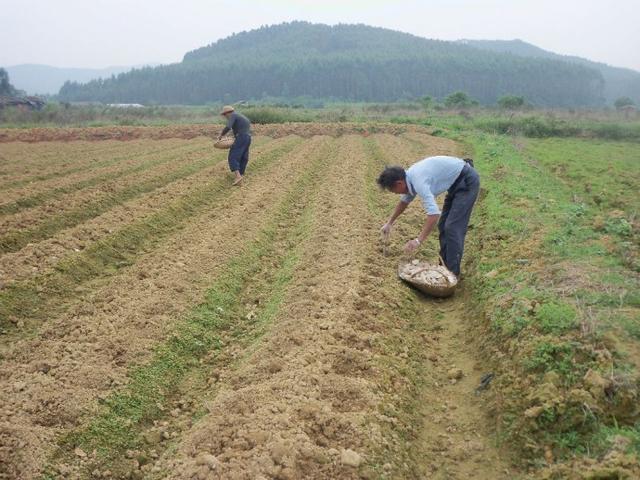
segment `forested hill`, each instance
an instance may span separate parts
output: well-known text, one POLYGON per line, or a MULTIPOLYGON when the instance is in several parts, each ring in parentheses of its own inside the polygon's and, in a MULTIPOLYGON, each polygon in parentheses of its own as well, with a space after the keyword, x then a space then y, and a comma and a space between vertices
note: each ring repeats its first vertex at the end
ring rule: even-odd
POLYGON ((459 43, 430 40, 391 30, 360 25, 343 25, 331 26, 301 22, 291 22, 236 34, 186 54, 181 63, 137 70, 104 80, 93 81, 86 84, 68 83, 61 88, 59 98, 65 101, 95 101, 133 103, 196 104, 277 97, 309 96, 315 98, 361 101, 388 101, 426 96, 441 98, 455 91, 464 91, 482 103, 491 104, 504 94, 523 95, 528 101, 541 106, 590 106, 602 104, 604 83, 601 73, 593 68, 553 59, 531 58, 482 50, 459 43))
POLYGON ((605 81, 604 94, 606 101, 611 104, 618 98, 626 96, 632 98, 636 104, 640 104, 640 72, 631 69, 615 67, 599 62, 595 62, 575 56, 560 55, 540 48, 520 40, 505 41, 501 40, 462 40, 461 43, 485 50, 500 53, 509 53, 526 57, 555 59, 583 65, 600 71, 605 81))

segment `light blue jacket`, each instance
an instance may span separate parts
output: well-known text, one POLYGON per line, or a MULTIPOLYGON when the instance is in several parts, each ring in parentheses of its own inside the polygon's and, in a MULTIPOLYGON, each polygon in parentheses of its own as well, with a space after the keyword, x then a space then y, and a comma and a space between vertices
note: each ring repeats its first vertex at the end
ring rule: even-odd
POLYGON ((406 170, 406 180, 409 193, 402 196, 401 201, 405 203, 410 203, 417 195, 421 197, 425 209, 428 215, 436 215, 441 213, 435 199, 440 194, 448 190, 455 181, 461 172, 465 164, 464 160, 455 157, 447 156, 435 156, 433 157, 428 157, 416 163, 406 170))

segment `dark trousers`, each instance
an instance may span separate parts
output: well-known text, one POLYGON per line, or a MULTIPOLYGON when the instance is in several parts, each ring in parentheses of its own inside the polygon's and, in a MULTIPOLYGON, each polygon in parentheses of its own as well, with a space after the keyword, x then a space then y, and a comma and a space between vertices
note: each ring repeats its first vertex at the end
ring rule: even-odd
POLYGON ((438 225, 440 246, 440 255, 448 269, 456 275, 460 275, 460 266, 463 253, 465 238, 472 209, 478 196, 480 184, 479 176, 475 169, 466 163, 457 179, 447 192, 438 225))
POLYGON ((229 151, 228 158, 229 167, 232 172, 237 171, 242 175, 244 175, 249 159, 249 149, 251 142, 251 135, 242 133, 237 135, 234 142, 229 151))

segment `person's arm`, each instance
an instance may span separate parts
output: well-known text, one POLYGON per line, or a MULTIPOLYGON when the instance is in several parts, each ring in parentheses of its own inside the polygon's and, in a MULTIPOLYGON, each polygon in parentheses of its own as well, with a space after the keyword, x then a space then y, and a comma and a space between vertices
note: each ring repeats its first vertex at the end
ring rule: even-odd
POLYGON ((428 186, 419 185, 418 193, 421 197, 427 214, 427 219, 418 237, 405 243, 405 253, 413 253, 423 243, 438 221, 440 216, 440 212, 434 196, 428 186))
POLYGON ((382 234, 386 237, 390 235, 392 225, 399 216, 404 212, 408 205, 409 204, 401 199, 396 206, 391 216, 382 228, 381 230, 382 234))
POLYGON ((221 138, 227 133, 231 130, 236 119, 236 115, 230 115, 230 116, 227 120, 227 124, 223 129, 220 135, 219 134, 219 139, 221 138))
POLYGON ((440 216, 439 214, 432 214, 428 215, 424 225, 420 233, 417 238, 410 241, 406 243, 405 248, 405 252, 410 253, 416 250, 423 243, 434 228, 437 224, 439 220, 440 216))

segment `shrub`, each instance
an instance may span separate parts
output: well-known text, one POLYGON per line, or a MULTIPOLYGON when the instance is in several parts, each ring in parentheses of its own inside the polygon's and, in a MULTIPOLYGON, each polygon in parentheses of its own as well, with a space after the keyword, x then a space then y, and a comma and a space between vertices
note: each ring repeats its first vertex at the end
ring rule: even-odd
POLYGON ((619 98, 614 102, 614 106, 618 109, 620 109, 626 106, 631 106, 635 105, 634 101, 629 97, 625 96, 619 98))
POLYGON ((264 107, 259 108, 245 109, 243 112, 252 123, 261 124, 295 122, 301 122, 310 121, 309 119, 298 112, 294 112, 287 109, 279 109, 264 107))
POLYGON ((525 100, 523 96, 505 95, 498 100, 498 104, 501 108, 509 110, 515 110, 521 108, 525 106, 525 100))
POLYGON ((461 91, 457 91, 447 96, 444 100, 444 105, 448 108, 463 108, 478 105, 478 102, 474 100, 470 97, 466 93, 461 91))

